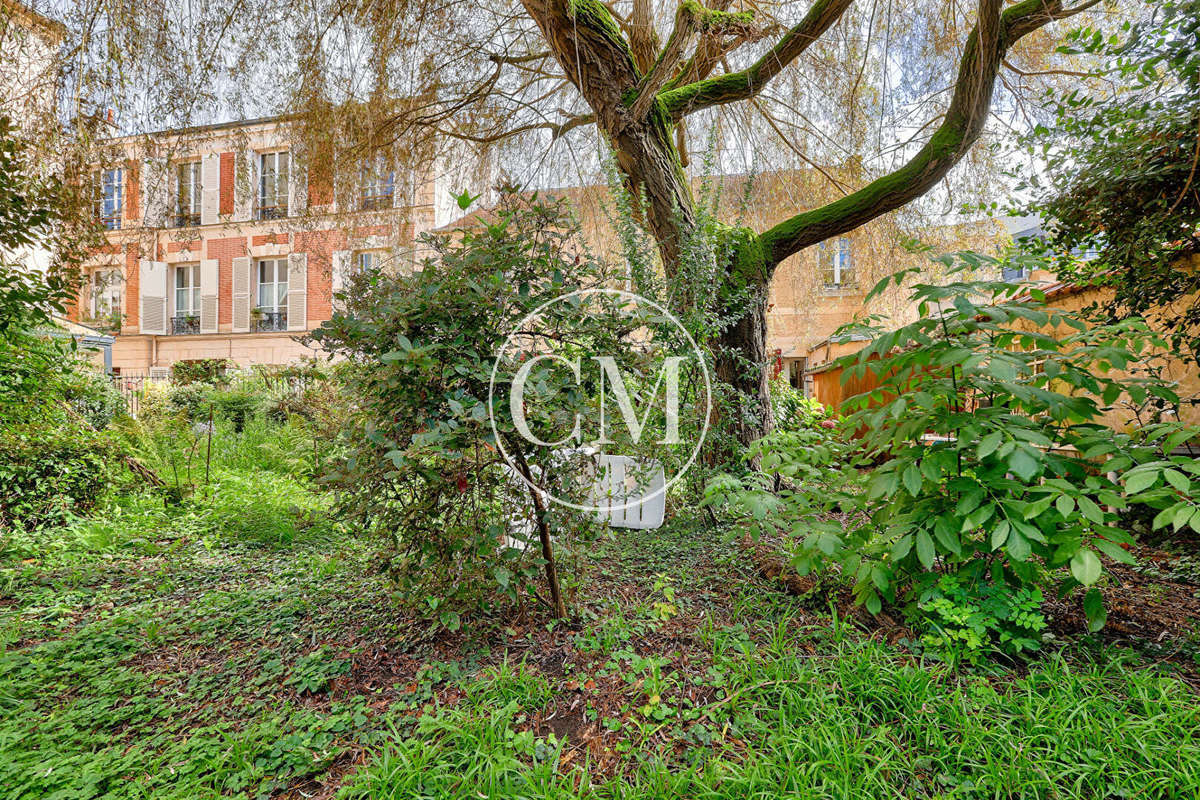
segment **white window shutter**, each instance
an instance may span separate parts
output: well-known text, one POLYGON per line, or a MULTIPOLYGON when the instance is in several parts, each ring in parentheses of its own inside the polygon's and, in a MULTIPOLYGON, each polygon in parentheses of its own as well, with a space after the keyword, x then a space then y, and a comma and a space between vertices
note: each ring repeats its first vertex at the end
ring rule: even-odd
POLYGON ((294 253, 288 256, 288 281, 287 296, 288 330, 307 330, 307 253, 294 253))
POLYGON ((220 156, 217 152, 202 156, 201 167, 201 180, 202 184, 201 201, 201 224, 205 225, 216 224, 219 220, 220 174, 220 156))
POLYGON ((216 333, 218 329, 218 311, 219 261, 214 259, 200 261, 200 333, 216 333))
POLYGON ((252 290, 252 260, 248 257, 232 258, 232 331, 237 332, 248 332, 250 328, 251 296, 252 290))
POLYGON ((166 262, 143 260, 139 262, 139 329, 142 334, 166 335, 168 320, 168 289, 167 278, 168 270, 166 262))
POLYGON ((252 150, 246 150, 239 155, 235 184, 234 219, 238 221, 250 220, 253 216, 254 209, 257 202, 259 165, 257 152, 252 150))
POLYGON ((303 214, 308 207, 307 194, 307 171, 295 162, 295 158, 289 158, 288 183, 288 216, 295 216, 303 214))
POLYGON ((171 186, 169 166, 166 160, 161 158, 148 158, 143 161, 141 172, 141 183, 143 223, 146 227, 166 227, 168 212, 174 188, 171 186))
POLYGON ((335 308, 344 305, 337 299, 336 295, 345 291, 347 278, 350 273, 353 251, 347 250, 337 250, 332 253, 331 280, 331 291, 335 308))

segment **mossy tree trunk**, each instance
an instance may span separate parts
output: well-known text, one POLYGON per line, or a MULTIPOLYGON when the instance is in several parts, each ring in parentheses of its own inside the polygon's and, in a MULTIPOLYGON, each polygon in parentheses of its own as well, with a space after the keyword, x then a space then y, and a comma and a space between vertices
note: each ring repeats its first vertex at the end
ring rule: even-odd
MULTIPOLYGON (((679 258, 680 244, 696 224, 694 201, 676 144, 675 127, 687 114, 716 105, 752 99, 776 75, 824 34, 844 13, 853 0, 816 0, 802 20, 786 32, 769 52, 745 70, 708 77, 720 59, 711 57, 713 45, 724 34, 748 25, 748 16, 709 9, 692 0, 681 2, 672 33, 653 61, 634 46, 601 0, 521 0, 538 25, 557 61, 593 110, 596 123, 607 139, 632 194, 645 197, 644 223, 657 242, 668 273, 679 258)), ((1004 54, 1015 41, 1044 25, 1096 4, 1090 0, 1073 9, 1064 9, 1060 0, 1024 0, 1003 10, 1003 0, 978 0, 978 21, 963 46, 953 97, 945 116, 925 146, 903 167, 828 205, 799 213, 761 234, 745 229, 733 230, 733 254, 721 295, 742 297, 741 314, 720 338, 717 371, 719 378, 753 399, 749 408, 738 410, 737 435, 745 443, 768 431, 772 423, 767 388, 766 318, 768 289, 776 265, 804 248, 851 230, 924 194, 946 175, 979 137, 990 107, 994 82, 1004 54)))

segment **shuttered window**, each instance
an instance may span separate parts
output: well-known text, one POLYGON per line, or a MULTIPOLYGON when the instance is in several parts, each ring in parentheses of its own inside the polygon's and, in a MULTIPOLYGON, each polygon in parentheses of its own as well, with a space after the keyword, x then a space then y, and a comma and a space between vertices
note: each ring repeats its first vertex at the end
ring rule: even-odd
POLYGON ((288 206, 289 188, 289 155, 287 151, 260 153, 259 174, 258 215, 259 219, 275 219, 287 217, 289 212, 288 206))
POLYGON ((176 227, 189 227, 201 224, 202 202, 202 174, 200 160, 176 164, 175 177, 175 218, 174 222, 176 227))
POLYGON ((120 230, 124 204, 124 170, 120 168, 99 171, 95 177, 95 190, 96 194, 95 205, 96 215, 106 230, 120 230))

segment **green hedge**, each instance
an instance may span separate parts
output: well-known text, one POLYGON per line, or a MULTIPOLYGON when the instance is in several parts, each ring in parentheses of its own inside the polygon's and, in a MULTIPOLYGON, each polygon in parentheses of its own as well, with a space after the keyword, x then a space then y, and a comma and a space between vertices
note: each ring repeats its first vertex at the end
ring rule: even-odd
POLYGON ((84 513, 97 503, 109 483, 119 456, 118 448, 108 437, 68 428, 27 427, 11 429, 0 433, 0 522, 0 529, 19 527, 34 529, 62 524, 73 514, 84 513))

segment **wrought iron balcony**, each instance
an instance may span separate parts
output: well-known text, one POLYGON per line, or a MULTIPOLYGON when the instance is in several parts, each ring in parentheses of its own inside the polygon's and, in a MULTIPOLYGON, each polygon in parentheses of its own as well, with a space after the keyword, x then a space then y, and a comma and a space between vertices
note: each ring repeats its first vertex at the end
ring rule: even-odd
POLYGON ((175 215, 172 219, 172 226, 179 228, 195 227, 201 225, 201 215, 197 213, 181 213, 175 215))
POLYGON ((287 331, 287 314, 286 310, 271 311, 264 311, 256 310, 253 315, 252 320, 252 330, 255 332, 264 332, 287 331))
POLYGON ((263 220, 285 219, 288 215, 288 205, 286 203, 279 205, 260 205, 258 209, 258 219, 263 220))
POLYGON ((172 335, 191 335, 200 333, 199 316, 191 315, 180 315, 171 318, 171 331, 172 335))

